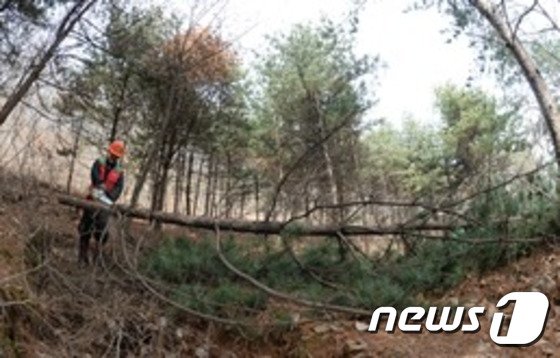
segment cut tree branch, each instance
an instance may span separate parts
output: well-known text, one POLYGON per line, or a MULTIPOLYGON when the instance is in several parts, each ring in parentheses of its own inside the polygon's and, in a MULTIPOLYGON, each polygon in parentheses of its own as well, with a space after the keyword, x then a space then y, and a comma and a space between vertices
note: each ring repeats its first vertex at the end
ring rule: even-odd
POLYGON ((60 204, 86 209, 108 211, 134 218, 146 220, 155 220, 163 223, 202 229, 214 230, 216 225, 222 230, 244 233, 279 235, 293 227, 294 234, 301 236, 321 236, 338 237, 339 233, 346 236, 391 235, 399 235, 407 232, 420 231, 448 231, 467 227, 465 226, 440 224, 427 224, 412 226, 372 227, 368 226, 346 225, 339 226, 333 225, 317 226, 297 223, 287 227, 284 222, 270 221, 248 221, 229 219, 218 220, 207 217, 192 217, 162 212, 153 212, 143 209, 136 209, 121 205, 109 207, 99 203, 61 194, 57 197, 60 204))
POLYGON ((371 311, 358 308, 336 305, 318 301, 314 301, 289 295, 271 288, 260 282, 254 278, 241 271, 228 261, 224 255, 221 246, 219 226, 217 222, 215 222, 216 244, 216 249, 219 257, 223 264, 231 271, 241 278, 247 281, 256 287, 269 295, 278 299, 294 303, 311 308, 362 316, 368 316, 371 311))

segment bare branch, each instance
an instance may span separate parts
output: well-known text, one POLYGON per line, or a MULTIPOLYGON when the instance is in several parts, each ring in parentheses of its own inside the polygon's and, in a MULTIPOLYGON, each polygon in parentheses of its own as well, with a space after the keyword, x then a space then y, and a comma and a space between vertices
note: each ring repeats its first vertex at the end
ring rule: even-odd
POLYGON ((311 146, 306 149, 298 158, 288 169, 284 174, 276 186, 274 193, 272 197, 272 204, 265 217, 265 221, 269 221, 276 207, 278 199, 283 187, 286 183, 290 176, 298 169, 302 163, 307 157, 309 155, 316 150, 321 146, 327 141, 331 139, 336 133, 345 127, 348 123, 358 112, 353 112, 348 115, 337 125, 329 131, 329 133, 311 146))
POLYGON ((560 27, 556 21, 544 7, 540 4, 538 4, 538 7, 541 14, 550 22, 551 28, 552 29, 556 31, 560 31, 560 27))
MULTIPOLYGON (((121 205, 117 205, 113 207, 108 207, 102 204, 66 195, 58 195, 58 201, 62 204, 77 207, 106 211, 127 216, 151 221, 155 220, 159 222, 209 230, 213 230, 216 224, 223 230, 259 234, 278 235, 285 231, 286 227, 285 222, 267 221, 248 221, 229 219, 216 220, 208 217, 194 217, 184 216, 162 212, 152 212, 148 210, 136 209, 121 205)), ((388 235, 394 235, 412 231, 439 231, 452 230, 463 226, 436 224, 426 224, 415 226, 371 227, 352 225, 334 225, 318 226, 299 224, 294 228, 299 236, 322 236, 337 237, 339 232, 347 236, 388 235)))
POLYGON ((43 54, 39 57, 37 62, 29 73, 25 75, 21 83, 10 95, 0 109, 0 126, 4 123, 17 105, 29 90, 33 84, 39 77, 41 73, 48 63, 53 57, 58 48, 72 30, 76 24, 89 9, 94 5, 97 0, 81 0, 76 2, 74 6, 70 9, 61 21, 56 31, 54 39, 43 54))
POLYGON ((264 292, 272 296, 282 300, 294 303, 311 308, 362 316, 367 316, 372 315, 370 311, 361 309, 343 306, 327 304, 327 303, 313 301, 292 296, 275 290, 267 286, 250 276, 244 273, 231 264, 225 257, 221 248, 221 243, 219 226, 215 225, 216 246, 217 252, 222 263, 231 271, 241 278, 245 280, 264 292))
POLYGON ((517 33, 520 26, 524 18, 532 12, 539 4, 539 0, 534 0, 532 5, 525 10, 519 17, 516 22, 514 28, 512 32, 512 38, 515 39, 517 38, 517 33))

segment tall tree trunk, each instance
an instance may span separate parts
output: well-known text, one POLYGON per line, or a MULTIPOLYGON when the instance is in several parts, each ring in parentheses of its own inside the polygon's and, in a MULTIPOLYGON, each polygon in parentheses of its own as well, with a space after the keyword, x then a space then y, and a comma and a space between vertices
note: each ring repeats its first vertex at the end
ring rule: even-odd
POLYGON ((214 163, 214 153, 211 153, 208 160, 207 169, 206 194, 205 199, 205 205, 204 216, 210 216, 210 202, 212 194, 212 174, 214 163))
POLYGON ((152 181, 151 196, 150 209, 152 212, 156 211, 156 208, 158 200, 157 196, 159 195, 159 190, 157 189, 160 181, 159 176, 160 178, 160 172, 158 167, 157 169, 155 169, 152 175, 152 181))
POLYGON ((186 203, 186 213, 187 215, 191 215, 191 214, 194 210, 192 207, 191 197, 192 187, 193 166, 194 164, 194 152, 192 149, 189 153, 188 159, 188 163, 186 183, 186 189, 185 193, 186 203))
POLYGON ((157 208, 158 211, 164 211, 165 207, 167 191, 169 178, 169 173, 171 169, 174 156, 174 151, 173 146, 171 143, 167 148, 163 161, 162 170, 161 182, 160 182, 158 199, 157 208))
POLYGON ((153 176, 152 187, 152 193, 151 204, 150 208, 152 212, 158 211, 159 196, 161 193, 160 188, 162 184, 163 172, 163 153, 164 148, 160 147, 158 151, 158 159, 155 166, 152 176, 153 176))
MULTIPOLYGON (((242 188, 240 200, 240 209, 239 218, 242 219, 244 218, 245 205, 246 197, 246 189, 244 185, 242 185, 242 188)), ((249 193, 250 195, 250 190, 249 193)))
MULTIPOLYGON (((152 200, 152 212, 160 212, 164 211, 164 207, 166 200, 167 188, 169 173, 171 167, 172 157, 172 151, 170 147, 166 148, 162 148, 162 157, 158 166, 157 176, 157 180, 154 180, 154 184, 152 200)), ((160 231, 162 227, 162 223, 156 219, 154 226, 155 231, 160 231)))
POLYGON ((156 156, 157 150, 154 145, 148 153, 148 155, 144 162, 140 165, 140 169, 135 178, 135 183, 132 194, 130 204, 131 207, 134 208, 136 207, 139 201, 141 193, 147 178, 156 156))
POLYGON ((230 217, 232 208, 232 202, 233 202, 231 190, 231 181, 232 171, 231 155, 228 151, 226 154, 226 168, 225 177, 223 180, 225 188, 226 189, 221 192, 225 193, 225 217, 228 218, 230 217))
MULTIPOLYGON (((334 205, 340 204, 338 200, 339 196, 338 189, 335 177, 334 167, 333 164, 326 141, 321 141, 321 152, 324 159, 328 179, 328 183, 330 191, 330 203, 334 205)), ((325 138, 327 135, 327 124, 319 103, 319 99, 317 95, 315 95, 310 98, 314 101, 315 116, 319 130, 320 138, 325 138)), ((330 216, 330 221, 334 224, 342 222, 344 214, 343 215, 342 207, 338 210, 334 209, 330 216)), ((340 261, 344 261, 347 255, 347 247, 340 237, 337 237, 339 247, 340 261)))
POLYGON ((210 210, 210 216, 213 217, 217 214, 218 210, 217 205, 217 200, 219 188, 218 186, 219 182, 219 174, 218 156, 216 156, 213 164, 212 179, 212 187, 210 205, 211 205, 210 210))
MULTIPOLYGON (((330 196, 330 204, 337 205, 338 203, 338 195, 336 182, 334 172, 333 163, 330 154, 329 155, 328 147, 326 142, 322 142, 321 147, 321 152, 325 164, 325 168, 327 175, 328 184, 330 196)), ((324 124, 322 118, 317 118, 320 131, 320 135, 322 139, 326 136, 326 132, 324 124)), ((332 216, 333 224, 341 219, 340 215, 336 214, 339 213, 335 210, 332 216)))
MULTIPOLYGON (((214 230, 216 225, 223 230, 229 230, 236 232, 277 235, 282 233, 285 228, 285 222, 257 222, 238 220, 217 220, 210 218, 196 218, 160 212, 153 213, 147 210, 135 209, 120 205, 110 208, 100 203, 66 195, 58 195, 58 201, 62 204, 83 208, 87 208, 109 212, 125 214, 129 216, 147 220, 154 218, 163 222, 175 225, 214 230)), ((470 227, 463 225, 442 225, 425 223, 419 225, 402 227, 398 225, 385 227, 346 225, 341 227, 337 225, 322 226, 301 224, 298 231, 298 236, 336 237, 338 232, 348 236, 361 236, 368 235, 383 236, 424 231, 453 231, 470 227)), ((488 241, 482 240, 472 240, 472 243, 483 243, 488 241)))
MULTIPOLYGON (((309 114, 313 121, 320 135, 320 138, 327 138, 327 123, 320 104, 320 94, 317 93, 317 90, 308 85, 303 68, 297 63, 298 75, 303 86, 306 92, 307 101, 309 101, 309 114)), ((330 204, 337 205, 338 201, 337 189, 332 160, 327 145, 327 141, 321 140, 320 145, 320 149, 325 165, 325 170, 327 175, 328 187, 330 199, 329 198, 330 204)), ((333 214, 332 219, 333 223, 341 220, 341 215, 333 214)))
POLYGON ((149 173, 157 158, 161 146, 164 145, 168 130, 169 124, 171 120, 172 106, 174 99, 177 95, 175 88, 176 84, 172 84, 172 89, 169 97, 168 97, 166 106, 162 121, 161 129, 157 132, 156 140, 152 142, 146 154, 146 159, 140 167, 140 170, 136 176, 135 185, 132 195, 130 204, 133 209, 137 206, 140 196, 142 190, 149 173))
POLYGON ((158 196, 157 209, 159 211, 165 211, 165 203, 167 202, 166 198, 167 190, 169 175, 169 169, 168 167, 163 169, 161 184, 158 188, 159 192, 158 196))
POLYGON ((73 179, 73 175, 75 170, 75 164, 78 153, 79 145, 82 133, 84 120, 85 119, 81 118, 79 124, 77 131, 75 135, 74 141, 72 149, 70 165, 66 189, 67 193, 70 193, 72 186, 73 179))
POLYGON ((491 25, 496 31, 501 39, 506 45, 506 47, 510 50, 521 69, 536 99, 547 126, 553 143, 556 160, 560 162, 560 114, 557 103, 551 90, 545 81, 536 63, 517 36, 517 34, 512 32, 511 27, 501 16, 493 5, 484 0, 470 0, 470 2, 478 11, 491 25))
POLYGON ((186 162, 186 154, 184 150, 181 150, 178 154, 176 161, 175 179, 174 192, 174 196, 173 213, 179 213, 181 198, 182 200, 184 174, 186 162))
POLYGON ((61 43, 65 40, 76 24, 89 9, 94 5, 97 0, 78 0, 72 7, 63 18, 56 31, 55 36, 51 43, 43 54, 39 56, 38 61, 30 67, 30 72, 23 77, 20 83, 17 87, 8 97, 0 110, 0 126, 5 122, 17 105, 27 93, 33 84, 39 77, 41 73, 55 54, 61 43))
POLYGON ((205 162, 204 158, 200 155, 196 184, 195 185, 195 193, 193 202, 193 206, 192 215, 195 216, 197 215, 199 199, 200 189, 202 178, 202 173, 204 166, 205 162))
MULTIPOLYGON (((306 182, 305 185, 305 189, 304 208, 305 212, 307 212, 309 211, 311 207, 310 208, 311 203, 310 198, 310 187, 309 182, 306 182)), ((306 219, 307 221, 311 220, 311 217, 310 217, 306 219)))
POLYGON ((260 197, 259 178, 258 173, 255 173, 254 176, 255 197, 255 220, 258 221, 259 221, 259 209, 260 203, 259 205, 260 197))
POLYGON ((126 95, 127 87, 129 79, 128 70, 124 75, 121 86, 120 90, 119 97, 115 106, 115 110, 113 116, 111 131, 109 141, 112 142, 117 138, 118 128, 121 117, 122 112, 124 108, 124 103, 126 95))

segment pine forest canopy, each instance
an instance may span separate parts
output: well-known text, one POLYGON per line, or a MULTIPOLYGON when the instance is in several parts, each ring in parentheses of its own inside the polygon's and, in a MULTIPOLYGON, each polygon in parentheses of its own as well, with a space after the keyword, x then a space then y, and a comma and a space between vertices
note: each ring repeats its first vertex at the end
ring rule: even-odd
MULTIPOLYGON (((389 124, 390 119, 374 120, 377 98, 374 82, 382 67, 381 56, 359 55, 356 48, 360 6, 351 7, 341 23, 325 18, 315 23, 297 24, 288 31, 267 37, 267 45, 258 51, 252 68, 246 68, 233 40, 224 40, 219 23, 204 24, 193 21, 209 8, 201 1, 186 22, 156 6, 138 6, 133 2, 60 1, 46 2, 3 1, 0 13, 6 19, 4 27, 25 25, 41 31, 59 30, 47 51, 34 53, 10 47, 11 42, 2 42, 5 72, 24 77, 15 88, 12 80, 2 81, 2 93, 7 93, 3 111, 6 119, 22 99, 28 104, 45 89, 57 94, 48 101, 41 95, 42 112, 57 118, 58 128, 70 131, 75 138, 58 151, 70 154, 67 187, 72 188, 72 173, 81 148, 93 144, 103 149, 108 141, 120 137, 127 142, 130 167, 130 203, 135 207, 144 196, 144 204, 159 212, 171 206, 176 213, 257 220, 288 220, 297 218, 322 223, 422 222, 429 221, 464 224, 472 207, 465 203, 452 214, 447 206, 511 177, 520 169, 544 163, 545 151, 531 148, 546 141, 545 133, 533 129, 524 112, 530 102, 515 93, 501 99, 474 87, 442 84, 435 94, 440 120, 432 119, 429 126, 410 119, 397 129, 389 124), (27 73, 14 58, 29 58, 40 64, 27 73), (375 207, 367 202, 409 202, 410 206, 375 207), (66 13, 58 23, 42 21, 47 13, 66 13)), ((435 7, 453 20, 452 32, 481 35, 473 40, 488 68, 502 71, 508 85, 528 83, 540 107, 551 143, 555 143, 556 114, 547 103, 554 100, 555 53, 555 23, 543 4, 509 6, 486 1, 410 2, 415 8, 435 7), (528 36, 524 21, 535 13, 552 25, 543 40, 528 36)))

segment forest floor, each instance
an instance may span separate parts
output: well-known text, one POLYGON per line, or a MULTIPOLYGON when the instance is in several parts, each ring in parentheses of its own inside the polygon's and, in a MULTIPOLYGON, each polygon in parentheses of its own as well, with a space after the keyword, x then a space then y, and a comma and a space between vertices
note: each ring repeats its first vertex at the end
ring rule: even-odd
MULTIPOLYGON (((12 189, 0 181, 0 357, 131 356, 264 357, 287 356, 436 357, 491 357, 560 356, 560 248, 549 247, 482 277, 470 277, 443 296, 429 298, 437 306, 458 305, 487 307, 487 316, 481 318, 482 329, 477 333, 432 334, 370 333, 359 330, 370 323, 366 316, 361 321, 334 316, 327 320, 302 320, 287 329, 266 329, 257 335, 243 333, 216 323, 212 324, 187 316, 174 316, 164 300, 148 290, 115 264, 107 268, 93 267, 81 270, 76 263, 76 228, 79 217, 78 211, 56 204, 56 191, 44 186, 29 192, 12 189), (537 290, 547 294, 552 304, 544 337, 533 346, 523 348, 501 347, 493 343, 489 336, 489 315, 500 297, 511 291, 537 290)), ((192 231, 173 228, 166 234, 196 236, 192 231)), ((146 226, 136 223, 132 230, 148 230, 146 226)), ((266 310, 261 321, 267 322, 266 310)))

